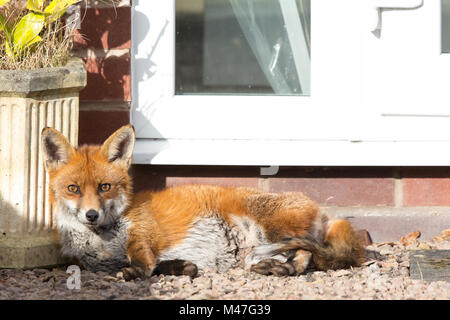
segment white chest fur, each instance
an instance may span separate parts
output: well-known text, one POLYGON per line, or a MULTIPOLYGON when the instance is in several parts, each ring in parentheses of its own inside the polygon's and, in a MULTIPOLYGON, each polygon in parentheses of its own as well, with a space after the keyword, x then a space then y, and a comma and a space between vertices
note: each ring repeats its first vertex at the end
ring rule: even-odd
POLYGON ((112 272, 117 271, 124 267, 128 266, 126 254, 126 244, 128 237, 127 231, 129 224, 125 219, 120 218, 112 225, 107 229, 94 230, 79 222, 74 215, 69 212, 59 212, 57 216, 57 225, 61 240, 62 250, 62 255, 76 258, 82 263, 84 267, 90 270, 112 272))

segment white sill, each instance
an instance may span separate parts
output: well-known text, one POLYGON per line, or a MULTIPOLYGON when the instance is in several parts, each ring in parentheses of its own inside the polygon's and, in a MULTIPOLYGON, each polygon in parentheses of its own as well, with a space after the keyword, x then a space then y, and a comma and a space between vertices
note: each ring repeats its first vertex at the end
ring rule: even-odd
POLYGON ((450 166, 450 141, 405 141, 401 142, 387 141, 355 142, 342 140, 330 141, 270 140, 205 140, 159 139, 137 139, 133 157, 133 164, 186 165, 241 165, 264 166, 416 166, 450 166))

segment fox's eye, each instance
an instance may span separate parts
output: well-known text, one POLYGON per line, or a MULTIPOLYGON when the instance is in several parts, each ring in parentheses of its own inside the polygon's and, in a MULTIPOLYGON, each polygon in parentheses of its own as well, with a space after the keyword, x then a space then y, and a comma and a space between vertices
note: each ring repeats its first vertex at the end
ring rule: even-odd
POLYGON ((100 184, 99 187, 99 191, 104 192, 106 192, 110 190, 111 188, 111 184, 107 183, 103 183, 105 184, 100 184))
POLYGON ((79 187, 76 185, 71 184, 71 185, 68 186, 68 191, 72 193, 79 193, 79 187))

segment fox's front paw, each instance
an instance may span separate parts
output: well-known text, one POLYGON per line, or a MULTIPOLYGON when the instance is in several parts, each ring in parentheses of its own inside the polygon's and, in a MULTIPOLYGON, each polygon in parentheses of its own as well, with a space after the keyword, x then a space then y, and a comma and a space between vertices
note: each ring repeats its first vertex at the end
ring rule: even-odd
POLYGON ((284 276, 289 276, 295 274, 295 269, 292 263, 286 262, 282 263, 274 259, 265 259, 252 266, 250 270, 257 273, 265 275, 284 276))
POLYGON ((182 275, 186 275, 192 277, 192 278, 196 276, 198 272, 198 269, 196 265, 190 261, 184 260, 174 259, 176 260, 171 260, 161 261, 154 270, 154 274, 174 275, 178 276, 182 275))
POLYGON ((139 278, 143 280, 151 276, 152 272, 152 270, 148 269, 146 270, 143 268, 136 266, 132 267, 126 267, 121 270, 123 277, 124 280, 128 281, 133 280, 139 278))

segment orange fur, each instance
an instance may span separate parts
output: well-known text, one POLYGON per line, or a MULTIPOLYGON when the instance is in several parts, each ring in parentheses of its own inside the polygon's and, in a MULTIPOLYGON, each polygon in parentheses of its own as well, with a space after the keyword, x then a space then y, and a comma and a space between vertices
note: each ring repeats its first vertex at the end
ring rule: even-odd
POLYGON ((51 182, 50 195, 50 200, 53 205, 57 205, 55 196, 55 192, 58 193, 57 198, 64 198, 75 202, 80 201, 80 207, 98 210, 101 203, 109 199, 115 199, 121 192, 131 196, 132 190, 132 184, 126 168, 119 167, 108 162, 106 157, 101 151, 99 146, 81 146, 69 159, 66 165, 58 167, 54 170, 49 170, 49 177, 51 182), (104 182, 110 182, 114 187, 108 192, 100 194, 97 192, 98 184, 104 182), (79 194, 70 193, 66 187, 71 184, 77 184, 83 191, 83 197, 79 194))
MULTIPOLYGON (((250 188, 223 187, 203 185, 184 185, 157 192, 142 192, 135 196, 130 209, 125 215, 132 224, 129 232, 130 238, 129 242, 133 244, 145 237, 153 252, 157 255, 163 250, 179 244, 185 237, 188 230, 195 219, 200 217, 219 216, 233 226, 231 215, 248 217, 261 225, 269 240, 277 241, 290 236, 305 236, 318 212, 318 207, 301 193, 271 194, 264 193, 250 188)), ((130 257, 135 256, 135 246, 128 246, 128 253, 130 257)))

